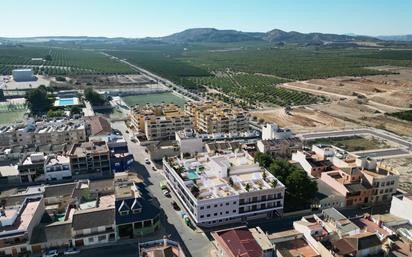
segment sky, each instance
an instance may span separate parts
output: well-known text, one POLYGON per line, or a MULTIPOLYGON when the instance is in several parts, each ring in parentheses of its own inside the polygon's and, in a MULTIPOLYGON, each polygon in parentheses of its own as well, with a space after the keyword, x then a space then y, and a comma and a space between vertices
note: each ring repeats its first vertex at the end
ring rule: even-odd
POLYGON ((342 34, 353 33, 361 35, 389 35, 412 34, 412 0, 406 0, 143 0, 8 0, 3 0, 0 4, 0 37, 59 36, 95 36, 118 37, 133 37, 164 36, 190 28, 207 27, 212 27, 220 29, 232 29, 244 31, 265 32, 275 28, 288 31, 333 33, 342 34))

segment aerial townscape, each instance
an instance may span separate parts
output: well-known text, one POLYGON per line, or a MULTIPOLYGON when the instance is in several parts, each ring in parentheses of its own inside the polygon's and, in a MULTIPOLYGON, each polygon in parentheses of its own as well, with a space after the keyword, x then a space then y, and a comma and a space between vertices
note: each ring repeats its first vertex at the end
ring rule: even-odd
POLYGON ((233 1, 136 1, 127 0, 87 3, 80 1, 46 1, 26 1, 25 6, 16 2, 2 3, 0 38, 0 257, 52 257, 69 255, 101 257, 412 257, 412 35, 407 34, 412 25, 412 3, 397 1, 379 4, 374 1, 331 1, 329 6, 314 0, 291 3, 239 1, 235 9, 233 1), (358 25, 344 20, 331 22, 331 17, 353 9, 358 25), (19 12, 23 24, 11 19, 19 12), (285 28, 258 32, 269 26, 285 28), (213 24, 219 28, 236 27, 232 29, 208 28, 213 24), (390 18, 390 27, 381 22, 390 18))

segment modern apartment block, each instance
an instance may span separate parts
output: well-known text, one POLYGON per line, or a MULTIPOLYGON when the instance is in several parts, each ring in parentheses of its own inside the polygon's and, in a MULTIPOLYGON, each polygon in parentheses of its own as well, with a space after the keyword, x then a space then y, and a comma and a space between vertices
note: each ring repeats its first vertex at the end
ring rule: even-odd
POLYGON ((195 158, 189 159, 169 158, 163 160, 165 175, 171 190, 173 190, 179 199, 193 221, 200 226, 209 227, 229 223, 238 222, 277 215, 282 215, 283 209, 285 186, 266 170, 261 168, 258 164, 254 163, 253 158, 244 152, 238 153, 236 152, 223 155, 210 156, 205 153, 200 154, 195 158))
POLYGON ((292 154, 302 149, 302 141, 298 138, 295 137, 291 138, 281 139, 259 140, 257 143, 257 147, 261 153, 268 153, 275 157, 289 158, 293 155, 292 154))
POLYGON ((169 139, 174 138, 175 132, 181 130, 185 129, 192 128, 192 123, 191 118, 180 109, 178 105, 172 104, 162 104, 156 105, 148 104, 144 106, 137 106, 132 108, 130 114, 130 119, 132 124, 140 133, 144 133, 147 139, 150 140, 169 139))
POLYGON ((107 176, 111 174, 110 153, 109 149, 106 142, 102 141, 91 141, 82 143, 74 144, 68 153, 70 161, 71 170, 74 177, 102 176, 107 176))
POLYGON ((86 125, 83 120, 77 120, 75 121, 63 119, 62 120, 50 121, 42 121, 40 122, 30 121, 24 124, 13 124, 0 126, 0 146, 11 146, 18 145, 22 146, 27 145, 36 145, 59 144, 83 142, 87 140, 86 125))
POLYGON ((246 115, 246 112, 241 109, 234 107, 222 102, 202 101, 204 102, 190 102, 185 105, 185 112, 193 118, 193 125, 196 130, 200 133, 205 133, 210 134, 217 133, 221 133, 240 132, 247 131, 249 127, 246 115))

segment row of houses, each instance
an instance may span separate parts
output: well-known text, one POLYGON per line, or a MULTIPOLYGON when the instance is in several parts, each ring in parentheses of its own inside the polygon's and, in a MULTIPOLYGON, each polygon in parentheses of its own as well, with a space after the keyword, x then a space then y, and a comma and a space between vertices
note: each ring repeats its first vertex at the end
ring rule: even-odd
POLYGON ((334 207, 347 207, 356 205, 371 204, 384 201, 390 201, 393 194, 396 193, 399 182, 399 173, 394 169, 375 159, 352 154, 334 146, 328 145, 313 145, 311 151, 298 151, 292 154, 292 161, 298 164, 312 177, 320 181, 330 187, 341 197, 341 201, 335 201, 334 207))
POLYGON ((348 218, 334 208, 324 209, 321 213, 305 216, 293 223, 293 229, 267 234, 258 227, 254 228, 240 227, 216 231, 212 233, 214 248, 211 252, 211 256, 221 256, 270 257, 274 256, 283 257, 295 256, 306 257, 342 257, 351 256, 355 257, 378 256, 384 256, 403 257, 412 256, 412 196, 393 197, 390 213, 382 215, 373 215, 367 214, 348 218))
POLYGON ((147 192, 141 179, 129 173, 123 172, 115 175, 114 179, 92 181, 86 180, 65 184, 30 187, 22 191, 7 192, 0 196, 2 201, 0 220, 0 256, 19 256, 25 253, 37 253, 52 247, 79 247, 114 242, 118 240, 142 237, 153 233, 160 228, 160 211, 153 202, 152 198, 147 192))

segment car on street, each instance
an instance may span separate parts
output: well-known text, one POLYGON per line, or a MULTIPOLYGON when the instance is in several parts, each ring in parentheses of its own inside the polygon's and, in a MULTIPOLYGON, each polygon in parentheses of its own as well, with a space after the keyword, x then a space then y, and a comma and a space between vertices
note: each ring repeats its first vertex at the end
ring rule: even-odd
POLYGON ((42 255, 42 257, 55 257, 59 255, 58 251, 56 249, 52 249, 50 250, 46 250, 42 255))
POLYGON ((150 164, 150 160, 147 158, 144 159, 145 164, 150 164))
POLYGON ((69 248, 64 251, 64 255, 75 255, 80 253, 80 250, 79 250, 75 248, 69 248))
POLYGON ((162 192, 164 196, 169 198, 170 197, 171 197, 169 189, 163 189, 162 192))
POLYGON ((171 204, 174 210, 179 211, 180 209, 179 205, 174 201, 172 201, 171 204))

